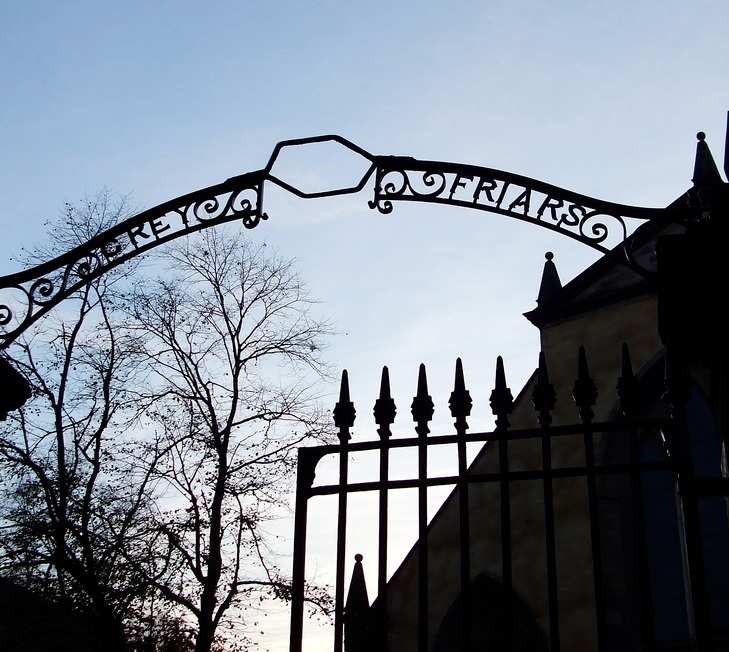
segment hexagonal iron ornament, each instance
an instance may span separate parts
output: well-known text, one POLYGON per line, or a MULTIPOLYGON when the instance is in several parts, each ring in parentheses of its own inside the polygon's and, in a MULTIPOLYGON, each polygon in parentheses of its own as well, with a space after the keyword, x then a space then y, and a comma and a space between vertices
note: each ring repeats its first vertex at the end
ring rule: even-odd
POLYGON ((360 191, 372 175, 376 168, 374 157, 368 152, 345 138, 338 135, 323 135, 279 142, 275 147, 265 169, 267 179, 301 198, 317 198, 347 194, 352 194, 360 191), (336 143, 347 150, 364 158, 367 162, 367 169, 357 181, 347 186, 339 187, 313 192, 308 192, 287 181, 272 174, 273 167, 285 148, 302 147, 308 145, 328 142, 336 143))

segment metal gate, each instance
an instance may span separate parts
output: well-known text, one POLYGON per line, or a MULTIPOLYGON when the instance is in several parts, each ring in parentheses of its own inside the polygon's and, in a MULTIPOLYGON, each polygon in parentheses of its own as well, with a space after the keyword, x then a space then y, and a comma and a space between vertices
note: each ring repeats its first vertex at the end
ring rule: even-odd
MULTIPOLYGON (((460 581, 459 639, 446 649, 469 650, 470 632, 473 627, 470 604, 472 583, 469 490, 475 483, 497 483, 500 490, 501 579, 504 595, 510 596, 512 588, 512 559, 510 486, 513 482, 529 480, 542 483, 548 599, 548 650, 560 650, 558 583, 555 546, 554 481, 560 478, 584 478, 587 491, 597 649, 607 649, 605 596, 597 490, 598 479, 615 473, 628 477, 635 507, 640 615, 640 650, 656 649, 653 596, 649 572, 650 551, 646 542, 641 485, 648 474, 664 471, 672 473, 680 503, 687 580, 688 618, 696 649, 714 649, 705 582, 705 569, 698 506, 699 495, 726 495, 726 480, 695 477, 684 406, 688 398, 688 376, 682 363, 672 352, 666 359, 666 414, 645 419, 638 416, 640 384, 633 372, 628 347, 623 344, 621 374, 616 383, 619 412, 613 420, 594 422, 593 407, 598 396, 584 348, 579 348, 577 371, 572 394, 579 419, 568 425, 552 425, 552 414, 556 397, 542 353, 530 395, 538 426, 530 429, 510 429, 509 418, 513 405, 501 358, 497 360, 495 385, 489 401, 496 419, 494 431, 471 433, 467 423, 472 405, 460 359, 456 363, 455 382, 449 405, 456 432, 444 435, 430 435, 428 424, 433 417, 433 401, 428 392, 425 366, 420 366, 416 393, 411 406, 416 437, 391 438, 396 408, 390 393, 388 368, 383 369, 379 396, 373 409, 379 438, 369 441, 350 442, 350 430, 355 420, 355 407, 350 398, 347 372, 343 371, 339 400, 334 409, 334 419, 339 432, 339 444, 300 448, 298 465, 290 651, 302 650, 307 519, 307 505, 314 496, 338 495, 334 651, 387 650, 388 584, 386 575, 388 544, 388 494, 395 489, 418 488, 417 592, 417 630, 414 635, 418 652, 428 651, 428 583, 432 580, 428 560, 427 488, 445 485, 455 485, 458 498, 459 549, 457 553, 460 581), (347 554, 346 532, 348 495, 357 492, 377 492, 379 499, 377 600, 371 608, 360 597, 352 594, 345 609, 345 561, 347 554), (535 440, 541 444, 541 469, 526 471, 509 469, 509 445, 516 440, 535 440), (371 482, 348 483, 350 453, 375 450, 379 456, 379 480, 371 482), (445 444, 456 444, 458 452, 458 475, 427 477, 428 451, 445 444), (585 465, 555 468, 552 462, 552 445, 556 437, 581 437, 585 465), (466 445, 470 442, 489 443, 498 453, 498 473, 475 473, 467 468, 466 445), (417 449, 418 477, 401 480, 389 480, 389 452, 397 447, 417 449), (629 459, 623 463, 602 463, 595 458, 595 436, 628 438, 629 459), (332 453, 339 457, 339 481, 334 484, 312 486, 318 461, 332 453), (662 454, 659 460, 647 460, 642 457, 637 433, 647 430, 661 436, 662 454)), ((502 606, 506 615, 503 646, 495 649, 512 649, 512 602, 508 598, 502 606)), ((351 591, 358 591, 362 579, 354 578, 351 591)))

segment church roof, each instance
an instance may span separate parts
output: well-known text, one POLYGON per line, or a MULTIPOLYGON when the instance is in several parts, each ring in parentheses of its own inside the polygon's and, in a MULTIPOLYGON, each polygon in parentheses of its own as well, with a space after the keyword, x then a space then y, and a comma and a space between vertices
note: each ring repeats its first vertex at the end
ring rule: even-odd
MULTIPOLYGON (((628 265, 623 242, 622 242, 565 285, 561 285, 551 252, 548 252, 540 287, 536 308, 523 315, 538 328, 570 317, 637 296, 655 292, 655 286, 647 279, 628 265)), ((659 232, 665 228, 662 224, 647 222, 639 227, 625 242, 632 251, 634 259, 638 264, 647 269, 654 267, 656 239, 659 232)))
MULTIPOLYGON (((696 200, 691 196, 698 189, 726 188, 702 131, 698 132, 693 174, 694 188, 681 195, 665 209, 666 222, 650 221, 643 224, 626 239, 563 287, 552 260, 552 254, 548 252, 536 307, 524 315, 538 328, 633 297, 655 293, 655 283, 651 281, 650 275, 642 275, 629 266, 626 255, 626 249, 632 252, 632 258, 641 267, 647 270, 655 269, 655 249, 658 236, 669 232, 677 227, 672 222, 677 213, 682 214, 694 212, 696 200)), ((729 178, 729 118, 728 114, 727 143, 725 151, 724 168, 729 178)))

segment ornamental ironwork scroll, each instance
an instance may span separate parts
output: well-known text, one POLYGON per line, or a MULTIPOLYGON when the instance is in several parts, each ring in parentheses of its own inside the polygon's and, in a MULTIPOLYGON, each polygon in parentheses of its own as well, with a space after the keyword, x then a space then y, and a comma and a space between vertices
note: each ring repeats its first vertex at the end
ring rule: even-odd
POLYGON ((0 347, 5 348, 25 330, 54 307, 92 281, 121 264, 163 243, 210 226, 240 220, 246 228, 253 228, 268 217, 262 210, 263 173, 257 172, 230 179, 223 183, 174 199, 130 218, 100 234, 84 244, 48 262, 19 273, 0 278, 0 342, 0 347))
POLYGON ((386 214, 393 211, 393 202, 403 201, 445 204, 501 214, 555 231, 579 241, 605 254, 615 245, 623 242, 629 234, 628 220, 655 220, 664 213, 664 209, 634 207, 595 199, 526 177, 489 168, 400 157, 378 157, 373 200, 369 202, 370 207, 386 214))
POLYGON ((241 221, 245 228, 252 229, 268 217, 263 208, 264 184, 269 182, 301 198, 316 198, 360 192, 374 174, 374 196, 368 206, 384 214, 392 213, 395 202, 403 201, 444 204, 501 214, 561 233, 603 253, 608 252, 612 246, 625 242, 629 234, 629 219, 642 221, 666 219, 666 209, 633 207, 590 198, 534 179, 485 167, 391 156, 375 156, 341 136, 325 135, 279 142, 275 147, 266 167, 168 201, 130 218, 57 258, 24 271, 0 278, 0 349, 5 348, 34 323, 54 307, 98 277, 135 256, 183 235, 226 222, 241 221), (362 159, 363 173, 349 185, 307 192, 275 173, 276 160, 285 148, 325 142, 334 143, 362 159))

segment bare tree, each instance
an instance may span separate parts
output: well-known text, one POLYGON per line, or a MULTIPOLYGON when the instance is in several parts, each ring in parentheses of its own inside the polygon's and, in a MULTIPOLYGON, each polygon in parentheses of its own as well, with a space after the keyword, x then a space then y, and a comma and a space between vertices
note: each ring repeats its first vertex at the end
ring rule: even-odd
MULTIPOLYGON (((314 387, 327 370, 320 353, 331 328, 310 315, 312 301, 290 262, 268 255, 264 245, 252 245, 241 237, 210 230, 163 253, 169 271, 155 282, 143 281, 128 298, 128 328, 156 379, 140 401, 151 406, 146 412, 169 449, 152 474, 165 499, 158 502, 156 553, 151 559, 154 569, 147 576, 164 598, 182 609, 196 624, 196 652, 211 651, 229 614, 235 611, 243 625, 238 634, 246 634, 242 607, 266 596, 288 599, 291 585, 276 565, 276 549, 267 533, 267 522, 286 509, 297 445, 330 437, 330 424, 318 407, 314 387)), ((330 608, 326 591, 314 591, 310 597, 324 611, 330 608)))
MULTIPOLYGON (((128 434, 137 417, 136 397, 128 392, 141 368, 136 344, 115 324, 114 305, 131 269, 128 265, 87 285, 52 319, 43 320, 29 335, 15 344, 7 357, 32 385, 33 395, 24 408, 10 416, 0 430, 0 466, 3 488, 0 573, 84 612, 103 635, 108 649, 123 649, 129 623, 138 619, 135 610, 150 590, 149 582, 127 562, 129 558, 145 559, 149 543, 147 525, 155 459, 164 456, 156 441, 135 442, 128 434)), ((45 260, 85 241, 128 215, 126 202, 106 191, 77 205, 66 204, 61 221, 50 227, 51 245, 24 252, 23 261, 30 263, 45 260)))

